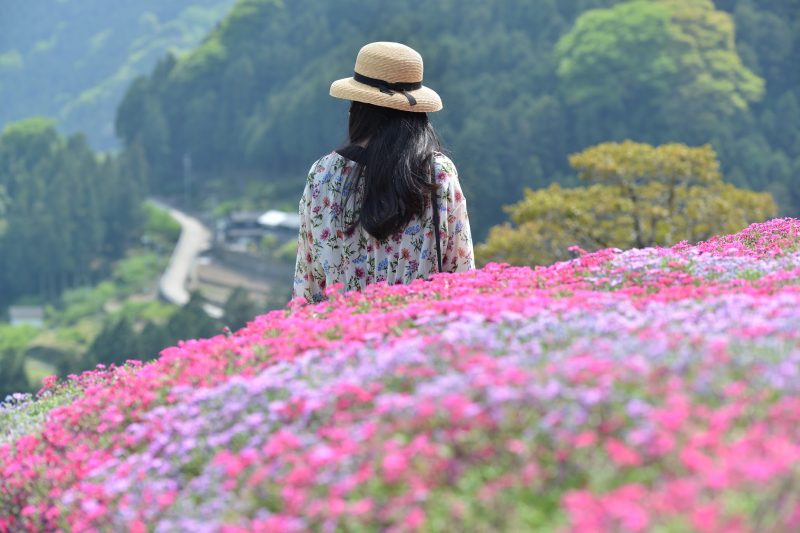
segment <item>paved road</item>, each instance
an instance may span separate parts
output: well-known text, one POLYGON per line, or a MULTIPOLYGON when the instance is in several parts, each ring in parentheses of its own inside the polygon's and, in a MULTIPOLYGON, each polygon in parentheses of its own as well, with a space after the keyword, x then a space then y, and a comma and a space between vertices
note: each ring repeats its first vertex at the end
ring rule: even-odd
MULTIPOLYGON (((156 206, 167 211, 181 226, 181 233, 168 265, 159 282, 159 292, 163 298, 177 305, 184 306, 189 300, 189 294, 186 288, 187 281, 192 274, 197 256, 211 247, 212 237, 210 230, 203 225, 199 220, 161 201, 149 198, 156 206)), ((222 316, 222 308, 207 304, 203 307, 209 315, 216 317, 222 316)))

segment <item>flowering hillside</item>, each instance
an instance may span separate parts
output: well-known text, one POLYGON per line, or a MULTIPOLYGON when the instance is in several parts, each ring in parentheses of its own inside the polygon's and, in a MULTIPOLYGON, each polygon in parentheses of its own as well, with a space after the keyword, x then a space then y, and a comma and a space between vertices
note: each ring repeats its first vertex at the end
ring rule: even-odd
POLYGON ((65 384, 50 383, 41 400, 6 405, 0 419, 28 421, 27 436, 11 435, 0 447, 0 530, 289 532, 294 531, 800 531, 800 220, 778 219, 694 246, 680 244, 668 249, 605 250, 536 270, 499 265, 404 286, 372 286, 364 293, 334 294, 329 302, 261 315, 236 334, 188 341, 164 350, 158 362, 87 372, 65 384), (26 408, 62 395, 67 403, 30 422, 26 408))

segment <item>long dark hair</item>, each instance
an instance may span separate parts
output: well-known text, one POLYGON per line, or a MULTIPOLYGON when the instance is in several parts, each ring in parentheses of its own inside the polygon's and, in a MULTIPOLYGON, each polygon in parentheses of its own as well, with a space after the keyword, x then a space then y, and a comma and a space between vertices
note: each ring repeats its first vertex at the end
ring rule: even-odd
POLYGON ((346 188, 345 206, 351 199, 351 195, 363 185, 363 194, 360 206, 356 206, 357 217, 347 227, 348 234, 352 234, 358 224, 362 225, 367 232, 378 240, 383 240, 405 228, 412 219, 423 214, 426 206, 426 198, 437 186, 430 183, 430 168, 434 152, 441 150, 441 145, 426 113, 402 111, 354 101, 351 105, 349 121, 349 144, 338 151, 342 155, 357 162, 357 167, 346 188), (366 148, 358 146, 366 142, 366 148))

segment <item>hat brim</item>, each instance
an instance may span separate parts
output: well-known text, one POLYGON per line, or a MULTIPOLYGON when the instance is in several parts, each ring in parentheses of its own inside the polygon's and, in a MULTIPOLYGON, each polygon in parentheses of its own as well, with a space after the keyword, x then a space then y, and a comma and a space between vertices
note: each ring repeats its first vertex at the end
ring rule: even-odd
POLYGON ((377 88, 358 82, 351 77, 334 81, 330 88, 330 95, 337 98, 361 102, 411 112, 437 112, 443 108, 441 99, 435 91, 425 86, 412 91, 406 91, 417 101, 416 105, 410 105, 408 100, 401 92, 395 92, 391 95, 382 92, 377 88))

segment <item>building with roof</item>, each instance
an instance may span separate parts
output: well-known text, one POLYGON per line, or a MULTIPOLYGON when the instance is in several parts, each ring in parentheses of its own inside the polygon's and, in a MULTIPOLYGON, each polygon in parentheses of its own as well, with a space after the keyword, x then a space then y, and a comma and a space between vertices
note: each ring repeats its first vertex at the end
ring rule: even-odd
POLYGON ((275 210, 269 210, 265 212, 245 211, 232 212, 217 223, 216 241, 230 245, 239 246, 258 242, 267 235, 273 235, 280 240, 296 239, 300 225, 299 214, 275 210))
POLYGON ((11 325, 29 325, 37 327, 43 327, 44 323, 44 308, 41 306, 27 306, 19 305, 17 306, 10 306, 8 311, 11 325))

